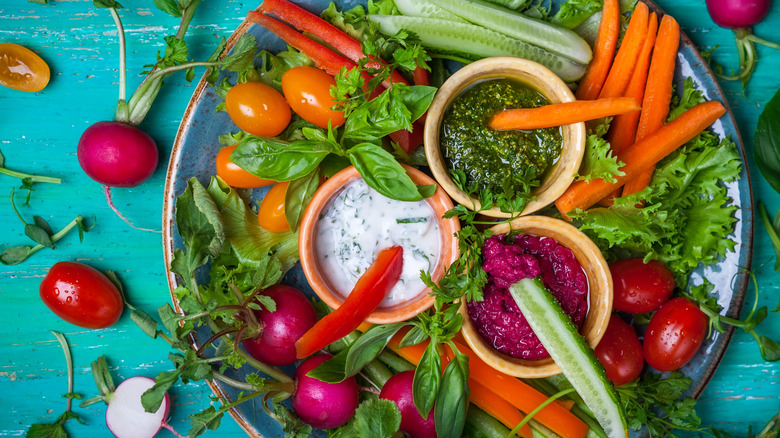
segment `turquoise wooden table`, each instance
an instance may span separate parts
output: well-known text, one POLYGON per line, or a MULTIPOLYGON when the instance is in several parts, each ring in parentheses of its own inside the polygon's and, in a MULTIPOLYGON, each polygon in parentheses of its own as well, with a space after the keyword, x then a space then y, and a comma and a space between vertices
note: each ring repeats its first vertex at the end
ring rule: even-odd
MULTIPOLYGON (((58 230, 78 215, 96 219, 96 226, 80 241, 74 232, 57 243, 57 250, 42 250, 19 266, 0 266, 0 436, 22 436, 31 423, 51 422, 65 409, 66 375, 62 352, 49 330, 64 332, 71 344, 75 369, 75 391, 87 397, 97 394, 89 366, 100 355, 108 355, 114 376, 125 378, 136 375, 152 376, 171 368, 165 344, 146 337, 125 314, 113 328, 87 331, 62 321, 41 304, 37 287, 51 265, 62 260, 82 261, 103 270, 113 270, 122 278, 129 301, 150 313, 169 300, 160 234, 131 229, 108 209, 101 186, 87 178, 78 165, 75 148, 82 131, 94 122, 112 119, 117 95, 118 44, 114 25, 108 11, 96 9, 89 0, 54 1, 46 6, 19 0, 0 0, 0 42, 15 42, 33 49, 49 62, 53 80, 43 91, 31 94, 0 87, 0 146, 8 168, 63 177, 62 185, 38 184, 27 207, 19 190, 16 199, 22 217, 43 216, 58 230)), ((749 426, 760 427, 780 409, 780 363, 764 363, 752 338, 738 331, 696 408, 705 425, 713 424, 737 436, 745 436, 749 426)), ((142 126, 159 144, 161 163, 152 178, 138 188, 113 190, 115 205, 140 227, 160 229, 164 181, 168 157, 183 111, 195 87, 180 74, 169 79, 142 126)), ((151 1, 125 0, 120 14, 126 27, 130 89, 137 86, 142 65, 153 63, 166 35, 174 34, 178 21, 155 8, 151 1)), ((760 60, 745 97, 735 83, 722 83, 752 161, 751 145, 758 114, 780 85, 780 52, 759 47, 760 60)), ((191 58, 202 59, 212 52, 218 37, 229 35, 257 2, 238 0, 204 0, 196 14, 187 37, 191 58)), ((719 60, 730 66, 736 62, 732 32, 716 27, 707 15, 703 0, 660 0, 659 5, 674 16, 701 51, 720 44, 719 60)), ((780 296, 780 275, 773 270, 774 252, 762 226, 757 224, 753 262, 761 293, 760 306, 777 307, 780 296)), ((188 429, 185 417, 208 406, 210 392, 205 383, 174 387, 171 425, 184 434, 188 429)), ((27 244, 22 227, 7 199, 18 180, 0 175, 0 242, 3 246, 27 244)), ((67 429, 76 437, 107 436, 102 403, 75 410, 87 424, 68 423, 67 429)), ((780 198, 761 177, 753 162, 749 162, 754 198, 766 203, 772 213, 780 207, 780 198)), ((755 28, 757 34, 772 39, 780 22, 780 5, 776 4, 766 21, 755 28)), ((237 436, 243 432, 231 418, 225 418, 216 436, 237 436)), ((759 330, 777 337, 780 332, 780 315, 772 314, 759 330)), ((755 301, 749 292, 745 308, 755 301)))

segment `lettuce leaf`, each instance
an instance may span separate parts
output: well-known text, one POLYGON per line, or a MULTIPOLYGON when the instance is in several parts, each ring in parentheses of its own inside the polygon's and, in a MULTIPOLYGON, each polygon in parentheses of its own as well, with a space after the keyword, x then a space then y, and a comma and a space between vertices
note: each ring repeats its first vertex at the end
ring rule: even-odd
POLYGON ((611 148, 610 143, 604 139, 610 123, 607 121, 588 131, 586 139, 586 147, 579 173, 576 179, 579 180, 602 179, 609 182, 615 182, 615 176, 619 176, 624 174, 620 169, 624 164, 613 155, 611 148))

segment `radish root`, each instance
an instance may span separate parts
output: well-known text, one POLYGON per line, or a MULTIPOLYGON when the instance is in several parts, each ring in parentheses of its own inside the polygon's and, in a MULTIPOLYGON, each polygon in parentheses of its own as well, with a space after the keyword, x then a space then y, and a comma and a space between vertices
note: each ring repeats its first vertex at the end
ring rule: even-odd
POLYGON ((139 230, 162 234, 162 230, 157 230, 145 228, 138 227, 131 223, 117 208, 114 204, 111 197, 110 186, 103 186, 106 197, 107 202, 109 206, 118 217, 119 217, 126 223, 133 228, 139 230))

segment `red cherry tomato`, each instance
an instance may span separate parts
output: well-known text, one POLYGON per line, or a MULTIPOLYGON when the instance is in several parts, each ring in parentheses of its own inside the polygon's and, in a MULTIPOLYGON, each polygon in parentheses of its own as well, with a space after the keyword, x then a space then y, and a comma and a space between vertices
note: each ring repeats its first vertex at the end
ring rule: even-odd
POLYGON ((0 43, 0 84, 13 89, 30 92, 36 92, 42 90, 48 83, 50 79, 50 69, 46 62, 32 51, 20 45, 12 43, 0 43))
POLYGON ((41 298, 48 308, 65 321, 81 327, 90 328, 105 328, 111 326, 118 320, 122 313, 124 305, 123 298, 115 284, 107 277, 96 269, 84 264, 66 261, 57 263, 52 266, 40 285, 39 292, 41 298))
POLYGON ((630 382, 640 375, 644 364, 642 346, 633 327, 625 322, 617 316, 612 315, 605 334, 595 349, 595 355, 604 367, 608 378, 617 386, 630 382))
POLYGON ((225 98, 227 111, 232 121, 242 130, 255 135, 265 137, 270 137, 278 135, 286 128, 290 121, 291 113, 290 108, 283 96, 275 89, 261 82, 245 82, 233 86, 228 92, 225 98))
POLYGON ((643 343, 643 350, 646 362, 654 368, 660 371, 673 371, 679 369, 693 358, 701 346, 707 333, 709 319, 693 302, 686 298, 678 297, 667 302, 652 316, 646 330, 643 343))
POLYGON ((343 112, 331 109, 337 102, 330 94, 331 87, 336 85, 334 78, 322 70, 313 67, 299 66, 291 69, 283 74, 281 81, 283 93, 292 110, 302 118, 322 128, 327 128, 329 122, 334 128, 342 125, 345 120, 343 112))
POLYGON ((613 308, 620 311, 635 314, 651 312, 657 309, 663 304, 669 300, 675 287, 674 277, 661 261, 653 260, 645 264, 641 258, 634 258, 619 261, 609 266, 613 278, 614 292, 613 308))
POLYGON ((272 187, 261 202, 258 212, 258 222, 261 227, 271 232, 283 232, 291 230, 287 222, 285 214, 285 195, 289 182, 279 182, 272 187))
POLYGON ((245 170, 229 160, 230 155, 238 145, 232 145, 221 149, 216 157, 216 171, 218 176, 226 183, 232 187, 239 188, 252 188, 263 187, 274 183, 275 181, 260 178, 245 170))

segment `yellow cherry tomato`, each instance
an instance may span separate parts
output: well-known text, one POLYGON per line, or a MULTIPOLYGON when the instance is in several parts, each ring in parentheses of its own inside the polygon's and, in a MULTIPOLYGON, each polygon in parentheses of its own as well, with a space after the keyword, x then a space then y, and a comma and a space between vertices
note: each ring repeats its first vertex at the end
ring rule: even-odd
POLYGON ((36 92, 42 90, 48 83, 50 79, 50 69, 44 60, 32 51, 20 45, 12 43, 0 43, 0 84, 13 89, 30 92, 36 92))
POLYGON ((343 112, 331 109, 337 102, 330 94, 331 87, 336 85, 334 78, 322 70, 313 67, 299 66, 291 69, 284 73, 281 80, 283 93, 292 110, 302 118, 322 128, 327 128, 329 121, 334 128, 342 125, 345 120, 343 112))
POLYGON ((238 166, 229 159, 230 155, 238 145, 232 145, 221 149, 216 157, 216 170, 217 174, 224 182, 233 187, 238 188, 252 188, 263 187, 274 183, 276 181, 260 178, 238 166))
POLYGON ((265 137, 272 137, 278 135, 286 128, 290 121, 291 115, 290 107, 282 94, 277 91, 272 87, 260 82, 245 82, 233 86, 228 92, 225 98, 226 109, 233 122, 242 130, 255 135, 265 137))
POLYGON ((261 202, 258 212, 258 222, 260 226, 268 231, 277 233, 291 230, 287 222, 285 214, 285 195, 289 182, 279 182, 272 187, 261 202))

